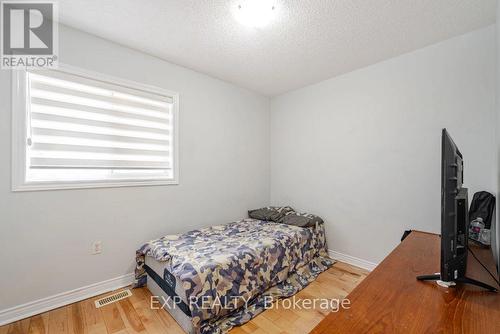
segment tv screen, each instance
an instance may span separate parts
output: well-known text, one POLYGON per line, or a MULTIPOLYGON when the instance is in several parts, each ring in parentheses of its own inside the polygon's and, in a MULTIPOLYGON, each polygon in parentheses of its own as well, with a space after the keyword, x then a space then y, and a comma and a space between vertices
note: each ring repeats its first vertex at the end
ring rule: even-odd
POLYGON ((472 284, 496 292, 496 288, 489 285, 466 276, 467 257, 468 247, 468 225, 469 221, 468 208, 468 193, 467 189, 463 187, 463 157, 446 129, 442 129, 442 136, 441 181, 441 252, 440 273, 428 275, 421 275, 417 276, 417 280, 423 281, 436 280, 439 285, 448 287, 459 283, 472 284))
POLYGON ((442 129, 442 150, 441 173, 441 280, 446 281, 452 281, 465 276, 465 272, 467 256, 467 244, 468 218, 467 211, 468 207, 467 194, 467 189, 462 187, 463 181, 463 157, 446 129, 442 129))

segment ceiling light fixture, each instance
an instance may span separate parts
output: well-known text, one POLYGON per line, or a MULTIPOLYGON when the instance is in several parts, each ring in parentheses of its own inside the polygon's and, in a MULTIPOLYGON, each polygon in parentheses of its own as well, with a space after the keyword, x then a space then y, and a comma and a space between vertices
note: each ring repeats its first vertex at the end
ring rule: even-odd
POLYGON ((256 28, 261 28, 269 24, 273 18, 276 10, 274 3, 274 0, 240 0, 235 10, 234 14, 237 21, 246 26, 256 28))

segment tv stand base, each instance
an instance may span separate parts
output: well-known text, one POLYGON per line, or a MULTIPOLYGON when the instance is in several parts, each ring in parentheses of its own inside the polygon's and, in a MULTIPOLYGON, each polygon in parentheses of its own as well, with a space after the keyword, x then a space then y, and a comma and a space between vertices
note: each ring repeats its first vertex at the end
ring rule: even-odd
MULTIPOLYGON (((449 284, 452 283, 460 283, 474 285, 488 290, 493 292, 497 292, 497 289, 489 285, 479 281, 463 276, 465 277, 458 278, 454 281, 450 282, 442 282, 447 284, 444 284, 441 286, 451 286, 455 284, 449 284)), ((441 279, 440 274, 436 274, 432 275, 425 275, 417 276, 417 280, 423 281, 427 281, 431 280, 438 281, 441 279)))

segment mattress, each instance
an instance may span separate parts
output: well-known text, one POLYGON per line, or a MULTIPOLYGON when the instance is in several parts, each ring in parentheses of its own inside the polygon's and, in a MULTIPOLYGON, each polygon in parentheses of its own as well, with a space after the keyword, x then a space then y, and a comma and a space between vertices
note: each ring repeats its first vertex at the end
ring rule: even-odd
MULTIPOLYGON (((174 303, 175 299, 160 287, 156 281, 150 277, 147 281, 147 289, 157 298, 158 302, 157 306, 160 306, 171 315, 184 331, 189 334, 196 334, 195 330, 193 326, 191 316, 186 315, 178 305, 174 303)), ((167 268, 168 261, 158 261, 148 255, 145 259, 145 264, 161 278, 171 287, 174 286, 173 290, 176 296, 186 304, 189 306, 185 291, 182 286, 182 281, 177 277, 169 272, 167 268), (170 280, 173 276, 174 281, 170 280), (168 277, 167 281, 164 277, 168 277)))
POLYGON ((177 235, 171 235, 146 243, 137 253, 136 281, 138 286, 146 284, 149 290, 163 302, 167 302, 165 308, 187 333, 225 333, 232 327, 245 323, 265 309, 269 301, 268 297, 279 298, 293 295, 313 280, 334 262, 327 257, 324 229, 322 224, 306 228, 250 219, 245 219, 240 221, 193 231, 177 235), (172 296, 178 299, 178 303, 174 305, 172 296))

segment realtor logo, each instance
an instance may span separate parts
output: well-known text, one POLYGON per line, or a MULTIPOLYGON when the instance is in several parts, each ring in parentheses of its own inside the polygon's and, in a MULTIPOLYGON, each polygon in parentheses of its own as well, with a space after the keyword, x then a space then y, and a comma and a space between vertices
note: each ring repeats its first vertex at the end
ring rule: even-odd
POLYGON ((1 1, 1 34, 2 38, 1 47, 1 68, 53 68, 57 66, 57 48, 58 44, 57 13, 57 4, 53 2, 25 1, 1 1))

